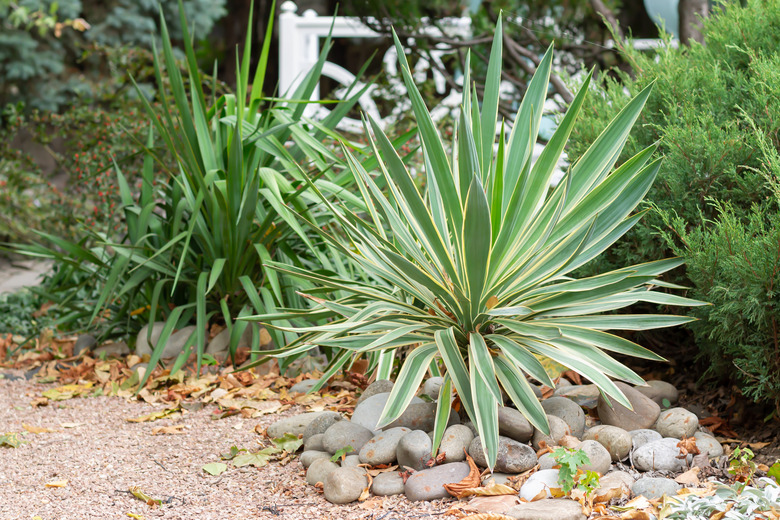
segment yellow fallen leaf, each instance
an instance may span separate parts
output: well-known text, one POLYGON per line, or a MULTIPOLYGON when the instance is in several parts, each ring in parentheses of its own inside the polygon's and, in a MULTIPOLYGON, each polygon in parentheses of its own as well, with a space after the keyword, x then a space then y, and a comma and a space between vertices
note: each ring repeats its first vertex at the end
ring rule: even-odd
POLYGON ((461 518, 460 520, 512 520, 515 518, 502 514, 490 512, 486 513, 479 513, 466 516, 461 518))
POLYGON ((127 418, 126 420, 129 422, 139 423, 142 422, 149 422, 168 417, 174 414, 179 412, 179 407, 173 407, 175 408, 170 408, 151 413, 140 417, 134 418, 127 418))
POLYGON ((131 513, 126 513, 128 517, 138 520, 144 520, 144 518, 142 515, 131 513))
POLYGON ((30 425, 23 423, 22 422, 22 427, 27 431, 31 433, 37 434, 46 433, 51 433, 55 431, 51 429, 47 428, 30 425))
POLYGON ((484 487, 480 487, 464 489, 460 491, 459 496, 461 498, 471 496, 486 496, 509 495, 517 495, 517 490, 507 485, 503 484, 492 483, 491 485, 484 487))
POLYGON ((59 480, 51 482, 45 484, 45 487, 54 488, 61 488, 66 486, 69 480, 65 479, 61 479, 63 480, 59 480))

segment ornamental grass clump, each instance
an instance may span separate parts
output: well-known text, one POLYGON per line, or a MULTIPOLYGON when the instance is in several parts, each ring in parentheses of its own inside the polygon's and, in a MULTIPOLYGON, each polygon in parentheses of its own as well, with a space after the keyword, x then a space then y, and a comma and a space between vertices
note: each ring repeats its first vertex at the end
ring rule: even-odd
POLYGON ((382 158, 377 174, 367 172, 345 147, 348 163, 367 209, 358 215, 321 197, 334 213, 347 240, 318 229, 322 238, 380 282, 371 284, 314 273, 294 266, 268 262, 269 268, 310 281, 335 295, 332 299, 310 296, 318 311, 331 315, 328 325, 287 327, 274 322, 300 318, 299 310, 252 317, 300 336, 272 354, 281 357, 297 355, 318 345, 342 348, 319 384, 354 359, 367 354, 379 379, 391 376, 394 360, 406 354, 378 426, 390 424, 406 409, 428 370, 445 375, 437 409, 433 452, 437 450, 452 407, 462 408, 477 427, 491 468, 495 464, 498 446, 498 406, 503 403, 502 390, 535 427, 549 433, 546 416, 526 377, 554 387, 538 356, 548 357, 586 377, 619 403, 631 406, 611 378, 642 384, 637 374, 611 357, 607 351, 657 360, 661 357, 607 330, 638 330, 674 326, 691 320, 680 316, 618 314, 610 313, 640 300, 671 305, 696 305, 701 303, 650 289, 667 285, 656 278, 682 263, 676 259, 655 261, 580 280, 566 275, 597 256, 641 218, 631 214, 655 178, 661 159, 652 159, 655 146, 647 148, 615 170, 610 172, 648 95, 648 88, 627 105, 551 192, 550 180, 586 94, 588 79, 536 163, 531 160, 545 100, 553 53, 548 50, 533 77, 510 132, 503 123, 496 141, 502 36, 500 20, 496 28, 482 100, 467 74, 459 122, 449 156, 416 87, 397 36, 395 42, 419 130, 428 191, 421 193, 387 137, 373 120, 366 123, 373 152, 382 158))

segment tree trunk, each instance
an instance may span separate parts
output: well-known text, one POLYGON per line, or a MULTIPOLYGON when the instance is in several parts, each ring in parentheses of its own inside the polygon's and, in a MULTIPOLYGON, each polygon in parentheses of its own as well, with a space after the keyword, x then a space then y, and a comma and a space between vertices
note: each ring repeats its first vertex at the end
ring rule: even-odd
POLYGON ((707 17, 709 13, 708 0, 680 0, 678 6, 679 24, 680 42, 689 46, 689 39, 704 44, 704 39, 701 30, 703 23, 703 18, 707 17))

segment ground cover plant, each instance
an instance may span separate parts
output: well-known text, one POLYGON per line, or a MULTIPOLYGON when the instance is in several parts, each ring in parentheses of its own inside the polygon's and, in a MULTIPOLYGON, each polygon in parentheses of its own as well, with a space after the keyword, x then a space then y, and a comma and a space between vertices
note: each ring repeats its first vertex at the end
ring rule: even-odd
MULTIPOLYGON (((208 322, 220 322, 231 330, 231 356, 247 324, 232 324, 238 315, 266 311, 296 298, 293 287, 262 267, 271 258, 316 271, 324 269, 346 276, 358 276, 309 230, 305 230, 289 208, 324 226, 330 219, 306 187, 310 181, 325 193, 345 191, 352 176, 344 175, 339 157, 322 142, 360 96, 360 91, 335 108, 327 119, 302 129, 304 102, 316 86, 329 44, 328 40, 317 64, 290 98, 269 98, 263 94, 272 25, 268 24, 265 40, 254 76, 250 77, 250 30, 242 55, 236 58, 240 72, 235 93, 208 99, 182 10, 187 72, 182 76, 162 14, 162 53, 153 53, 159 105, 143 104, 150 122, 147 141, 138 144, 144 151, 140 193, 136 196, 119 164, 114 166, 123 216, 119 235, 86 228, 78 243, 41 233, 50 245, 18 246, 21 253, 57 260, 57 272, 40 293, 57 304, 63 327, 90 326, 103 338, 131 333, 147 323, 164 320, 166 324, 149 362, 156 364, 172 331, 192 322, 197 326, 175 367, 181 366, 192 351, 201 364, 208 322)), ((216 73, 212 78, 211 92, 216 92, 216 73)), ((258 332, 254 329, 254 346, 258 344, 258 332)), ((277 342, 284 343, 283 336, 274 334, 277 342)))
POLYGON ((659 169, 658 180, 649 190, 646 200, 655 209, 611 249, 586 268, 585 274, 601 273, 632 262, 647 262, 674 253, 685 257, 686 269, 676 271, 676 282, 693 287, 692 296, 715 304, 690 311, 698 320, 690 325, 695 337, 695 353, 706 368, 705 376, 737 384, 747 397, 777 407, 780 402, 780 371, 776 321, 778 269, 778 207, 777 188, 780 111, 778 104, 778 42, 774 28, 780 24, 780 3, 747 1, 720 3, 703 26, 704 44, 678 48, 664 47, 656 53, 646 54, 626 46, 622 53, 633 68, 632 74, 618 73, 616 78, 603 75, 593 86, 597 92, 583 110, 583 116, 573 130, 569 151, 575 156, 587 149, 591 141, 618 111, 651 83, 656 84, 618 162, 622 163, 656 141, 665 158, 659 169))
MULTIPOLYGON (((590 278, 572 279, 568 274, 598 255, 642 218, 631 214, 654 180, 661 159, 651 159, 656 147, 650 146, 609 174, 650 92, 649 87, 637 96, 610 124, 552 192, 548 192, 550 178, 587 93, 587 84, 581 89, 540 158, 532 165, 530 153, 536 140, 552 62, 552 49, 548 50, 524 97, 510 135, 503 127, 496 143, 502 33, 500 21, 496 28, 484 96, 480 99, 475 90, 465 92, 452 155, 448 157, 404 59, 401 68, 417 121, 426 167, 427 192, 421 193, 388 138, 372 120, 368 124, 375 155, 383 157, 376 180, 345 148, 348 164, 368 210, 360 216, 321 197, 335 215, 348 242, 311 224, 312 229, 364 270, 385 283, 380 285, 316 273, 287 264, 268 262, 275 271, 297 277, 344 296, 330 299, 311 296, 319 311, 332 317, 330 324, 309 326, 301 324, 302 311, 270 313, 249 318, 300 336, 284 348, 269 353, 282 358, 311 350, 317 345, 343 348, 319 383, 366 353, 379 380, 391 376, 395 356, 406 356, 378 426, 389 424, 405 410, 427 371, 445 374, 438 404, 433 450, 435 454, 452 407, 463 409, 476 426, 491 467, 495 464, 498 444, 497 411, 503 391, 537 429, 549 431, 545 415, 526 378, 527 374, 547 385, 554 385, 535 355, 546 356, 578 372, 618 402, 631 406, 611 378, 641 383, 641 378, 604 351, 658 359, 657 355, 606 330, 643 330, 686 323, 691 318, 660 315, 604 314, 640 301, 691 306, 701 303, 650 289, 663 284, 657 277, 682 263, 674 258, 624 268, 590 278), (287 327, 278 320, 296 320, 296 327, 287 327)), ((400 41, 395 38, 399 56, 403 56, 400 41)))

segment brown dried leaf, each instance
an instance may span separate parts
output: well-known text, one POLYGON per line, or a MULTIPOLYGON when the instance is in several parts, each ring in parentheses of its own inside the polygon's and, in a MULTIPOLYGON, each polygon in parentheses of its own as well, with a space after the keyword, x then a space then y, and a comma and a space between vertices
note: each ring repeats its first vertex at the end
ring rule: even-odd
POLYGON ((674 480, 678 483, 682 484, 699 485, 700 483, 698 476, 701 468, 694 467, 689 470, 677 476, 674 480))
POLYGON ((464 489, 460 492, 458 498, 464 498, 470 496, 487 496, 510 495, 517 495, 517 490, 507 485, 494 483, 488 486, 464 489))
POLYGON ((472 511, 478 513, 490 512, 499 513, 503 513, 522 502, 518 496, 516 494, 512 495, 484 496, 478 496, 470 500, 467 505, 462 508, 466 511, 472 511))
POLYGON ((530 500, 532 502, 545 499, 547 498, 547 489, 543 489, 539 491, 539 493, 530 500))
POLYGON ((180 430, 186 426, 183 423, 178 425, 167 426, 161 427, 154 427, 151 433, 153 435, 172 435, 181 434, 185 433, 180 430))
POLYGON ((69 480, 65 479, 61 479, 63 480, 60 480, 49 482, 45 484, 45 487, 50 488, 61 488, 66 486, 69 480))
POLYGON ((363 501, 357 506, 363 509, 370 510, 376 509, 384 507, 384 498, 380 497, 376 497, 363 501))
POLYGON ((27 431, 34 434, 49 433, 56 432, 54 430, 47 428, 30 425, 22 423, 22 427, 27 431))
POLYGON ((460 520, 514 520, 514 518, 503 514, 491 512, 485 513, 479 513, 466 516, 460 520))
POLYGON ((457 498, 461 498, 461 494, 463 491, 475 488, 480 487, 481 481, 479 468, 477 466, 467 452, 466 455, 467 461, 470 467, 470 473, 464 479, 457 483, 453 484, 444 484, 445 490, 451 495, 457 498))
POLYGON ((687 437, 689 438, 684 438, 676 445, 680 450, 680 454, 676 457, 682 459, 687 458, 687 455, 697 455, 701 453, 697 446, 695 437, 687 437))

